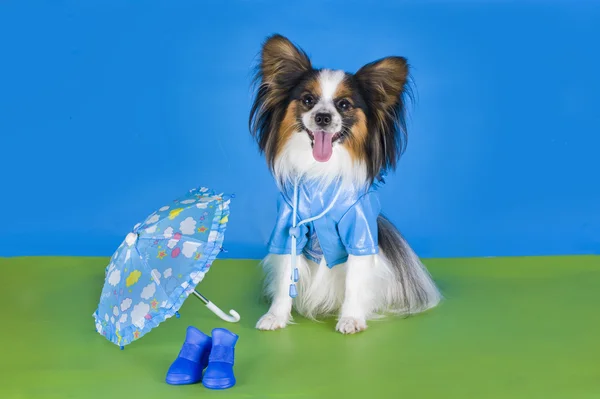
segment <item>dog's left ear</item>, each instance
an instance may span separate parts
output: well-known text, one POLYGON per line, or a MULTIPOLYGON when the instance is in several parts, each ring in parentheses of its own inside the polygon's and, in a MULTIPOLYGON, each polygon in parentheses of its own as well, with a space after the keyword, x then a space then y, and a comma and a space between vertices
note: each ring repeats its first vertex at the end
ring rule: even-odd
POLYGON ((408 67, 407 60, 403 57, 386 57, 363 66, 355 75, 369 99, 380 107, 384 108, 395 107, 401 98, 408 76, 408 67))
POLYGON ((369 113, 368 119, 369 129, 371 139, 366 142, 366 150, 369 155, 368 171, 369 176, 373 178, 382 172, 395 168, 398 159, 405 149, 407 138, 404 97, 409 71, 407 60, 402 57, 388 57, 373 62, 366 65, 356 72, 355 76, 368 105, 369 113))

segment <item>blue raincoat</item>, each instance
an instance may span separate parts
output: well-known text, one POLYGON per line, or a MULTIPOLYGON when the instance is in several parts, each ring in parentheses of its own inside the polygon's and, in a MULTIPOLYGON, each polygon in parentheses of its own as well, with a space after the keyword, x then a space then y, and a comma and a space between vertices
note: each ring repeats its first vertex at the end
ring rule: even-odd
MULTIPOLYGON (((304 181, 299 183, 297 190, 298 198, 296 223, 318 215, 329 207, 333 200, 338 197, 332 208, 326 212, 324 216, 298 227, 295 253, 301 253, 318 264, 324 256, 328 268, 346 262, 348 255, 369 255, 378 253, 378 236, 377 219, 380 213, 380 204, 375 184, 365 188, 348 185, 332 184, 322 190, 317 181, 304 181)), ((291 181, 283 185, 278 200, 278 214, 276 223, 271 235, 268 251, 273 254, 291 254, 292 240, 290 234, 293 219, 294 185, 291 181)))

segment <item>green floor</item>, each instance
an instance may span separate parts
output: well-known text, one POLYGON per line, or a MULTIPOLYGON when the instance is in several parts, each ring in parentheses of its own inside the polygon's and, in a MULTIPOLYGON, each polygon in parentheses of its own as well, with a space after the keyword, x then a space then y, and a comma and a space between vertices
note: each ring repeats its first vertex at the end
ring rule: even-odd
POLYGON ((600 257, 564 257, 426 260, 427 265, 446 295, 445 303, 429 313, 411 318, 372 322, 367 332, 347 337, 334 332, 335 320, 317 323, 297 318, 298 324, 277 332, 258 332, 253 325, 266 308, 257 298, 259 273, 256 261, 217 261, 200 286, 200 290, 225 309, 234 308, 243 316, 240 324, 223 323, 192 297, 183 306, 180 319, 171 319, 123 351, 95 332, 92 318, 102 286, 107 258, 28 258, 0 259, 2 316, 0 323, 0 399, 36 398, 198 398, 221 397, 244 398, 391 398, 438 399, 531 398, 558 399, 600 398, 600 257), (228 391, 210 391, 199 385, 176 387, 164 384, 164 374, 177 353, 189 323, 207 332, 216 326, 227 327, 239 334, 235 368, 238 384, 228 391))

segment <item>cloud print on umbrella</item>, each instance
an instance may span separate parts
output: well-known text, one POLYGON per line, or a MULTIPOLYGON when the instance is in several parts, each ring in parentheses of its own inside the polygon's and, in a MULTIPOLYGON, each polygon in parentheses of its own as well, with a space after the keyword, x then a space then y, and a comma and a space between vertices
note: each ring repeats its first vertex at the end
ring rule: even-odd
POLYGON ((115 270, 110 273, 110 278, 109 276, 108 282, 110 285, 115 286, 120 283, 121 277, 121 271, 119 270, 115 270))
POLYGON ((132 303, 132 299, 131 298, 127 298, 122 301, 120 307, 121 305, 121 311, 123 311, 123 312, 127 310, 131 307, 132 303))
POLYGON ((151 224, 155 223, 159 221, 159 216, 156 214, 152 216, 147 220, 146 224, 150 225, 151 224))
POLYGON ((147 303, 141 302, 134 306, 131 315, 132 320, 134 325, 140 328, 144 328, 145 322, 146 321, 145 317, 148 313, 150 307, 147 303))
POLYGON ((193 235, 195 231, 197 222, 191 217, 188 217, 180 223, 180 230, 182 234, 189 235, 193 235))
POLYGON ((188 242, 183 243, 183 248, 182 252, 185 257, 190 258, 192 257, 200 245, 200 243, 188 242))
POLYGON ((141 295, 140 295, 142 299, 148 300, 149 299, 153 296, 156 291, 156 284, 153 282, 146 286, 142 291, 141 295))

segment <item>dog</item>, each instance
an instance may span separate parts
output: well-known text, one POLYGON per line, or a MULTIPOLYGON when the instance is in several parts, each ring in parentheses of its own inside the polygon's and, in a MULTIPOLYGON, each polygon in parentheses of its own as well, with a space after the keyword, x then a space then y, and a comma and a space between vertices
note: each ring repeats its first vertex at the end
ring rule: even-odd
POLYGON ((258 330, 277 330, 293 322, 292 308, 305 317, 314 320, 320 317, 337 315, 336 331, 346 335, 367 329, 367 321, 391 314, 410 315, 426 311, 438 305, 443 297, 430 274, 400 232, 381 212, 377 193, 386 172, 394 170, 406 146, 406 102, 411 96, 409 66, 405 57, 386 57, 365 65, 354 74, 339 70, 314 69, 306 52, 283 36, 275 33, 263 42, 254 77, 255 88, 249 119, 250 131, 267 163, 279 189, 278 216, 269 244, 269 253, 261 263, 265 274, 264 293, 270 302, 270 309, 256 323, 258 330))

